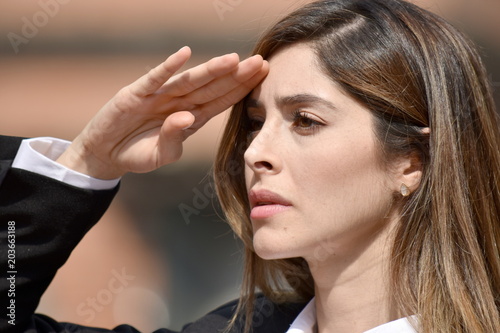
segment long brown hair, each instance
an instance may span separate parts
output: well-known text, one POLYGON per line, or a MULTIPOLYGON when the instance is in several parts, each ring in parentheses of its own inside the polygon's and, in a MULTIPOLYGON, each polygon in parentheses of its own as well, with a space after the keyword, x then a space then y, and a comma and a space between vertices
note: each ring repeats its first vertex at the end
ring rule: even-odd
MULTIPOLYGON (((305 42, 315 50, 320 67, 351 96, 369 108, 375 120, 375 130, 386 160, 403 155, 418 154, 423 163, 423 176, 419 188, 404 201, 404 209, 394 237, 391 266, 392 292, 402 316, 418 314, 420 332, 500 332, 499 308, 500 296, 500 227, 500 129, 489 82, 479 55, 473 45, 464 35, 440 18, 410 3, 394 0, 330 0, 311 3, 291 13, 269 29, 258 42, 253 52, 268 58, 278 50, 296 43, 305 42), (430 134, 421 130, 430 127, 430 134)), ((301 258, 264 261, 253 252, 251 222, 243 169, 247 135, 247 122, 243 101, 234 106, 218 151, 215 167, 215 180, 220 201, 231 226, 244 243, 246 259, 242 295, 238 310, 246 314, 246 332, 250 329, 253 303, 256 287, 274 302, 309 300, 313 295, 313 281, 307 265, 301 258)))

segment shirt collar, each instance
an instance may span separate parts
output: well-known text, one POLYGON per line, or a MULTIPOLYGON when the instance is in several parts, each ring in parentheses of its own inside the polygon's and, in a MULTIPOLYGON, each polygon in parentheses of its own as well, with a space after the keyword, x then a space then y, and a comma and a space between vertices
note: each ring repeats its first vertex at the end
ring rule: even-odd
POLYGON ((315 303, 313 298, 299 314, 296 318, 291 325, 289 329, 286 333, 315 333, 316 329, 316 310, 315 303))
MULTIPOLYGON (((313 298, 299 314, 293 322, 286 333, 317 333, 316 320, 316 310, 315 303, 313 298)), ((364 332, 367 333, 417 333, 412 323, 417 321, 415 316, 405 318, 401 318, 376 327, 364 332)))

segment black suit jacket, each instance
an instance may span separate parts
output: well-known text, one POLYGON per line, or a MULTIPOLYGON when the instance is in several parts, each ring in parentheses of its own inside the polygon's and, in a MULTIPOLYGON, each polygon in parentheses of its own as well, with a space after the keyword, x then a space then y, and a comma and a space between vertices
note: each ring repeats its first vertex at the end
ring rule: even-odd
MULTIPOLYGON (((99 220, 108 207, 118 189, 99 191, 83 190, 34 173, 10 167, 22 139, 10 137, 0 136, 0 261, 2 265, 0 285, 0 332, 106 332, 111 330, 92 328, 66 323, 60 323, 46 316, 34 313, 41 296, 52 280, 57 270, 65 263, 71 252, 89 229, 99 220), (12 244, 7 241, 15 239, 15 261, 7 261, 12 244), (12 229, 15 224, 15 238, 8 236, 12 229), (15 286, 10 283, 9 277, 15 277, 15 286), (14 304, 14 310, 8 308, 14 304), (9 268, 8 264, 14 265, 9 268)), ((260 295, 255 302, 255 313, 252 319, 254 333, 271 333, 285 332, 293 320, 306 304, 275 304, 260 295)), ((218 333, 226 328, 228 320, 232 318, 236 305, 235 301, 218 308, 195 322, 184 327, 182 333, 218 333)), ((138 332, 132 326, 122 325, 113 329, 114 332, 138 332)), ((232 332, 242 332, 241 325, 236 325, 232 332)), ((174 332, 167 329, 158 329, 158 333, 174 332)))

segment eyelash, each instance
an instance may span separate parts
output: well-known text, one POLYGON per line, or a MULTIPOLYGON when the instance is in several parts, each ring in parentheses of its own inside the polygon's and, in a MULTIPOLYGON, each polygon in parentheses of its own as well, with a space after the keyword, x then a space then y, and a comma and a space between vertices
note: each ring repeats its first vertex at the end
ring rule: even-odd
POLYGON ((254 133, 260 131, 264 123, 263 121, 259 119, 255 119, 249 118, 248 120, 247 127, 247 131, 250 133, 254 133))
POLYGON ((319 128, 319 127, 323 125, 322 123, 312 118, 308 112, 303 111, 296 109, 298 110, 294 110, 293 115, 293 126, 296 130, 301 132, 304 134, 314 134, 319 128), (300 124, 300 122, 302 122, 305 121, 307 125, 303 127, 304 123, 300 124))
MULTIPOLYGON (((312 118, 309 113, 298 109, 293 111, 292 115, 293 119, 292 125, 293 129, 301 134, 305 135, 314 134, 318 130, 320 126, 324 125, 324 124, 312 118)), ((250 137, 254 137, 260 130, 264 124, 263 120, 257 118, 253 119, 249 118, 247 125, 247 131, 250 137)))
POLYGON ((260 119, 255 118, 253 119, 249 117, 248 117, 246 125, 247 141, 247 145, 249 145, 253 140, 256 136, 262 127, 264 123, 265 122, 260 119))

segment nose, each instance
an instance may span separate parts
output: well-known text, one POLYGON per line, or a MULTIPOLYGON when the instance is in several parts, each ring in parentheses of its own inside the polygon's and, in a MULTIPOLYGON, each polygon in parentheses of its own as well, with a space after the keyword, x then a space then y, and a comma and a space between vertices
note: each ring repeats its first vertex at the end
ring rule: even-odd
POLYGON ((278 155, 279 147, 278 134, 270 128, 264 126, 255 137, 250 144, 244 154, 244 159, 246 164, 254 173, 261 174, 275 174, 280 172, 282 167, 282 162, 280 156, 278 155))

